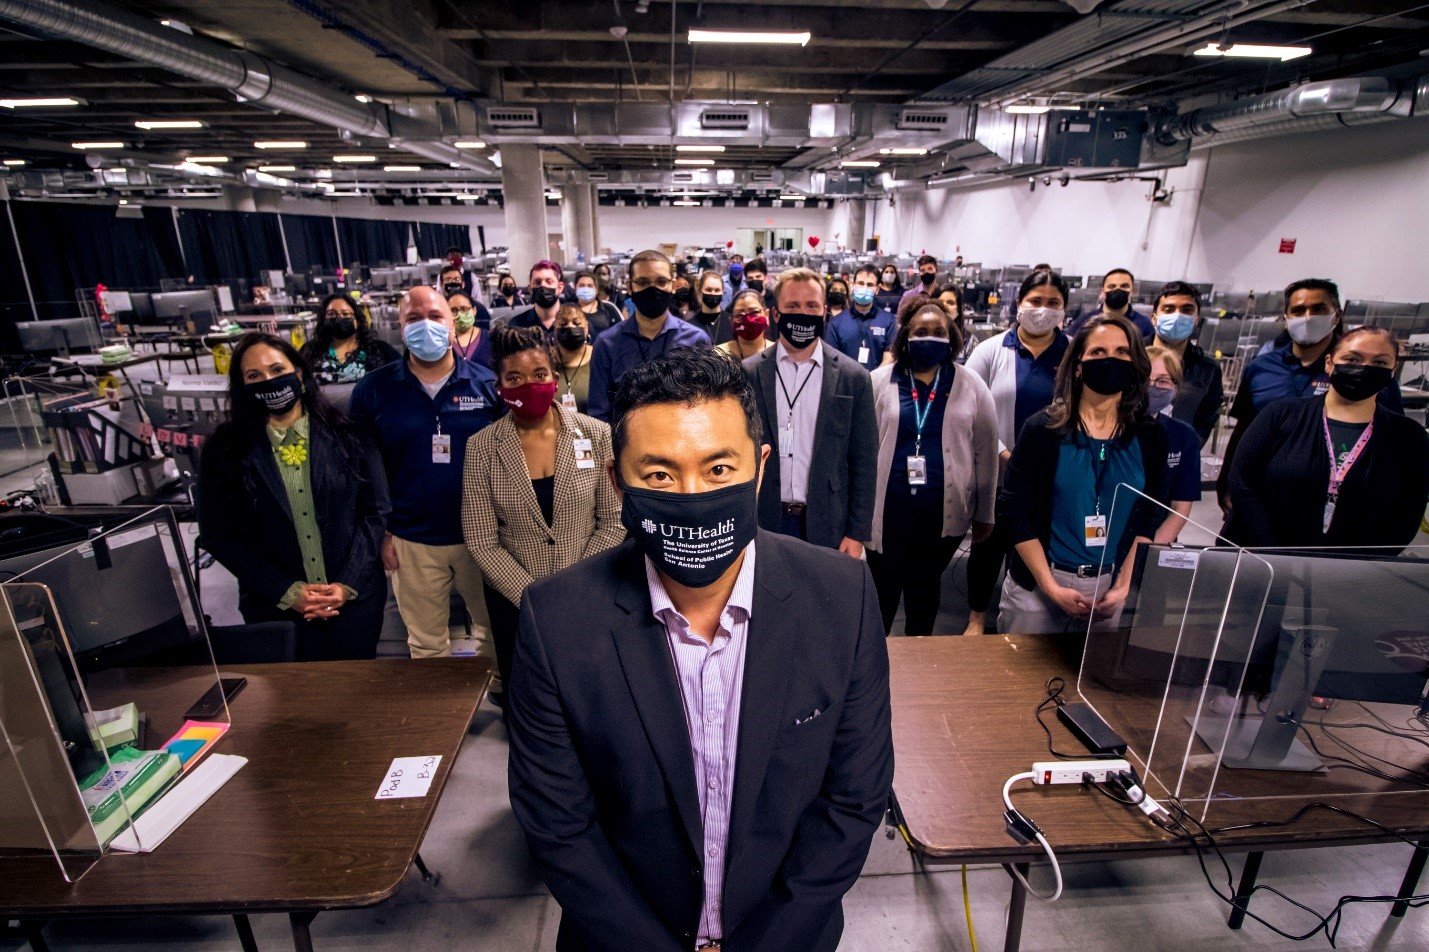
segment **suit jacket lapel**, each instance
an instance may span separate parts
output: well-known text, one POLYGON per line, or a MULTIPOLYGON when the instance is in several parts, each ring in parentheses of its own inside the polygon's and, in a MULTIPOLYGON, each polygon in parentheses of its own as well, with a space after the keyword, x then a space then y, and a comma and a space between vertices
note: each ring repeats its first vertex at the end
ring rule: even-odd
POLYGON ((808 492, 812 495, 813 474, 823 469, 821 463, 825 449, 826 434, 831 430, 828 423, 833 413, 833 403, 837 395, 837 389, 840 376, 839 371, 835 364, 835 351, 821 341, 822 375, 820 398, 814 444, 811 451, 810 486, 808 492))
POLYGON ((615 603, 629 616, 610 630, 630 690, 646 734, 674 800, 692 846, 699 853, 703 840, 693 758, 680 687, 664 626, 653 617, 642 554, 633 544, 626 544, 618 559, 615 603))
POLYGON ((248 464, 254 467, 290 522, 293 518, 290 501, 281 477, 271 443, 265 428, 259 439, 255 441, 248 455, 248 464))
POLYGON ((516 493, 521 496, 527 509, 532 513, 536 524, 544 529, 547 535, 551 535, 551 527, 546 525, 531 479, 519 438, 511 419, 507 417, 493 425, 500 427, 496 440, 496 455, 516 493))

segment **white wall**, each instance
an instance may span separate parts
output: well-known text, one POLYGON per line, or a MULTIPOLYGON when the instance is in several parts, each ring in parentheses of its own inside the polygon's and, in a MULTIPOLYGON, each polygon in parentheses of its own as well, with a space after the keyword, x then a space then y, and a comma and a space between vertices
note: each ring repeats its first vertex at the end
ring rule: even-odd
POLYGON ((1336 279, 1347 297, 1429 302, 1429 274, 1424 265, 1426 243, 1418 231, 1429 218, 1429 121, 1412 120, 1223 146, 1193 153, 1191 165, 1169 171, 1166 184, 1176 192, 1168 205, 1147 202, 1150 182, 1074 183, 1029 190, 1026 180, 965 190, 906 191, 870 206, 868 234, 880 236, 884 250, 954 256, 991 265, 1030 264, 1045 260, 1074 274, 1100 273, 1120 265, 1153 279, 1187 278, 1237 290, 1278 288, 1297 278, 1312 275, 1336 279), (1293 254, 1278 253, 1281 237, 1298 240, 1293 254))

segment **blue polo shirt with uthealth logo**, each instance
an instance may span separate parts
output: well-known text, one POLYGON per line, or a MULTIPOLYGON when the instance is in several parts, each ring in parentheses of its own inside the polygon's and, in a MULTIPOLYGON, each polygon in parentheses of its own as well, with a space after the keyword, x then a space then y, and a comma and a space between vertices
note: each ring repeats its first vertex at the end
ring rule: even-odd
POLYGON ((472 361, 456 360, 454 372, 434 397, 429 397, 405 360, 366 374, 354 388, 350 413, 354 421, 372 433, 384 462, 392 504, 387 530, 405 541, 428 545, 453 545, 463 543, 460 513, 465 452, 469 438, 502 415, 495 373, 472 361), (437 462, 434 458, 434 436, 449 436, 450 462, 437 462))

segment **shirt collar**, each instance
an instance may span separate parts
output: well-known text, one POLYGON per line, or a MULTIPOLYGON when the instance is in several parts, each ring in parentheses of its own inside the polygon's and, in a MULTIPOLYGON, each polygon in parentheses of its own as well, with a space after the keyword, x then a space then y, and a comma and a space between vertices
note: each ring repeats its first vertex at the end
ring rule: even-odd
POLYGON ((287 442, 291 442, 290 438, 306 440, 309 435, 309 419, 304 413, 288 429, 278 428, 268 424, 266 428, 269 439, 274 447, 280 446, 287 442))
MULTIPOLYGON (((617 324, 617 331, 633 337, 642 337, 640 331, 637 317, 631 317, 617 324)), ((667 311, 665 321, 660 333, 656 335, 656 339, 676 327, 675 322, 679 320, 676 316, 667 311)))
MULTIPOLYGON (((799 366, 788 353, 782 341, 775 341, 776 355, 776 360, 781 363, 799 366)), ((821 368, 823 360, 823 349, 820 341, 814 348, 808 362, 816 366, 821 368)))
MULTIPOLYGON (((755 543, 751 541, 745 549, 743 562, 736 578, 734 587, 722 613, 728 615, 732 610, 742 612, 744 621, 752 617, 752 611, 756 549, 755 543)), ((646 556, 644 561, 653 617, 669 627, 671 615, 687 627, 688 623, 674 605, 652 561, 646 556)))

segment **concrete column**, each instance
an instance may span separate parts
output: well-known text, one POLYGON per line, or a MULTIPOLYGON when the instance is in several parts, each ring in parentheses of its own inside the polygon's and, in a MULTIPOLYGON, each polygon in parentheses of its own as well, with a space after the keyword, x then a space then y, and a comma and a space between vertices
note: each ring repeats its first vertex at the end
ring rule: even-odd
POLYGON ((600 254, 601 245, 599 223, 599 202, 598 187, 594 184, 585 185, 588 194, 590 213, 591 254, 596 255, 600 254))
POLYGON ((239 185, 222 185, 223 202, 229 210, 244 212, 257 212, 257 207, 255 191, 247 186, 239 185))
POLYGON ((538 147, 531 145, 501 145, 504 214, 508 244, 508 257, 512 274, 517 277, 518 284, 524 284, 529 269, 538 261, 547 257, 546 211, 544 176, 538 147))
POLYGON ((848 235, 845 243, 848 248, 856 253, 861 253, 864 247, 866 232, 867 207, 865 199, 851 199, 848 203, 847 212, 848 226, 848 235))
POLYGON ((561 210, 566 262, 574 262, 578 254, 583 254, 587 260, 594 255, 590 199, 591 186, 587 184, 568 184, 561 187, 561 210))

